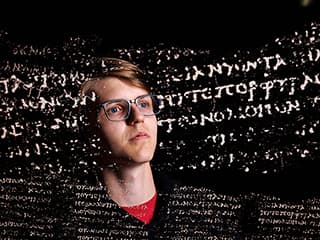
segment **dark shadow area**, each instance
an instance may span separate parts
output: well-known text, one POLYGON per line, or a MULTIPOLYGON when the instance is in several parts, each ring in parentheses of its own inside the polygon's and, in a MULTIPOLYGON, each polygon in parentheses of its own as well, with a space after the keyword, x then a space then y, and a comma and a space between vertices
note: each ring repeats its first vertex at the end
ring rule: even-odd
POLYGON ((298 162, 295 165, 282 172, 265 174, 249 172, 248 173, 230 169, 212 171, 190 170, 185 170, 180 172, 176 171, 171 174, 182 182, 199 187, 204 186, 227 194, 248 193, 260 193, 269 194, 271 193, 284 199, 292 200, 301 199, 318 196, 320 195, 318 184, 319 180, 319 176, 317 172, 320 167, 319 162, 314 161, 311 163, 307 163, 302 161, 298 162))
POLYGON ((17 5, 7 6, 2 10, 1 23, 9 32, 13 40, 29 41, 44 44, 62 39, 71 35, 97 35, 103 38, 102 48, 117 48, 132 46, 143 46, 161 43, 183 47, 212 49, 222 54, 241 49, 255 48, 269 42, 278 36, 282 36, 299 28, 318 16, 319 10, 319 3, 315 1, 286 0, 282 1, 271 0, 257 1, 234 1, 198 3, 193 2, 175 4, 165 1, 157 1, 149 4, 125 3, 75 3, 68 6, 49 3, 47 5, 24 3, 17 10, 17 5))

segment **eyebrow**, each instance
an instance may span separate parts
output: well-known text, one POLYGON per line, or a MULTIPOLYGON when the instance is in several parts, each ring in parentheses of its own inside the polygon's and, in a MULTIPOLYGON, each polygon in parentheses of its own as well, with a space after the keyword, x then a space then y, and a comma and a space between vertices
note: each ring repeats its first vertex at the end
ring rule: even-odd
POLYGON ((122 100, 126 100, 127 101, 136 99, 140 97, 145 96, 151 95, 151 93, 145 93, 147 94, 143 94, 138 96, 134 98, 129 99, 123 98, 114 98, 106 100, 102 102, 100 102, 101 105, 107 102, 111 101, 122 100))

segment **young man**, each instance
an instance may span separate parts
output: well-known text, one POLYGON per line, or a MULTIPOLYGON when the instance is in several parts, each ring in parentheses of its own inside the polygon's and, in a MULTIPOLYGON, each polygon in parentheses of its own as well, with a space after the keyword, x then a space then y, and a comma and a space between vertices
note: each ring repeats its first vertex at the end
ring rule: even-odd
POLYGON ((157 143, 157 122, 156 115, 159 111, 159 103, 156 95, 151 94, 149 89, 144 83, 144 74, 137 66, 124 60, 111 58, 103 58, 100 65, 105 68, 101 74, 83 83, 81 87, 81 97, 86 99, 87 114, 92 134, 101 139, 93 143, 100 152, 96 155, 98 164, 102 169, 102 185, 76 184, 68 188, 73 190, 71 195, 60 194, 61 203, 67 211, 57 216, 55 227, 56 238, 69 239, 169 239, 238 239, 240 231, 239 223, 240 213, 240 200, 236 197, 215 194, 213 190, 180 185, 165 177, 153 174, 150 164, 153 158, 157 143))
POLYGON ((150 94, 150 90, 142 83, 143 73, 139 68, 132 64, 122 60, 109 58, 107 59, 102 59, 102 64, 106 66, 106 71, 99 77, 86 81, 81 88, 81 97, 93 95, 97 96, 95 101, 97 108, 92 114, 97 114, 91 117, 91 124, 95 126, 96 132, 103 143, 101 147, 107 154, 100 156, 99 163, 103 168, 103 181, 108 190, 109 197, 120 206, 145 223, 149 223, 153 215, 157 195, 150 163, 154 154, 157 142, 157 120, 155 115, 159 112, 159 100, 156 95, 150 94))

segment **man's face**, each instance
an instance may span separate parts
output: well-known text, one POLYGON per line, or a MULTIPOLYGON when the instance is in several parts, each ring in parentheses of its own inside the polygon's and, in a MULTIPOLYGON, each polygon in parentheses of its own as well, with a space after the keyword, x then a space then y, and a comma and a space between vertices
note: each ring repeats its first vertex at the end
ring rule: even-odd
MULTIPOLYGON (((128 164, 137 163, 149 162, 153 157, 157 141, 157 121, 155 116, 145 116, 140 113, 135 103, 131 103, 131 112, 128 119, 120 121, 112 121, 108 120, 102 107, 101 108, 97 116, 97 123, 100 127, 99 132, 105 147, 109 152, 105 159, 106 163, 128 164)), ((95 91, 99 98, 99 103, 114 99, 123 99, 130 100, 149 93, 145 90, 131 85, 114 77, 110 77, 106 79, 97 81, 95 87, 95 91)))

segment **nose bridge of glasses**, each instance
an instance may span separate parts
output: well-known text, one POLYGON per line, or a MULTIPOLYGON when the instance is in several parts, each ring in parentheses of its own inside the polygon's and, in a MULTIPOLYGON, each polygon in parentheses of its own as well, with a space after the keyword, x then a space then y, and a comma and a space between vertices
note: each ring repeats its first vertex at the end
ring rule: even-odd
POLYGON ((132 110, 131 111, 132 107, 132 104, 135 103, 135 106, 140 110, 137 103, 137 98, 135 99, 127 100, 128 104, 128 110, 129 114, 132 110))
POLYGON ((132 105, 134 102, 136 109, 137 107, 138 112, 140 112, 140 108, 138 102, 138 98, 135 99, 127 100, 128 104, 128 109, 129 107, 128 112, 132 114, 132 105))
POLYGON ((137 99, 133 99, 131 100, 127 100, 128 104, 127 115, 127 119, 129 119, 131 121, 138 121, 140 122, 143 118, 144 114, 142 109, 140 108, 138 104, 137 99), (136 104, 133 104, 134 103, 136 104))
POLYGON ((130 106, 133 102, 134 103, 137 105, 137 98, 135 99, 127 100, 130 106))

